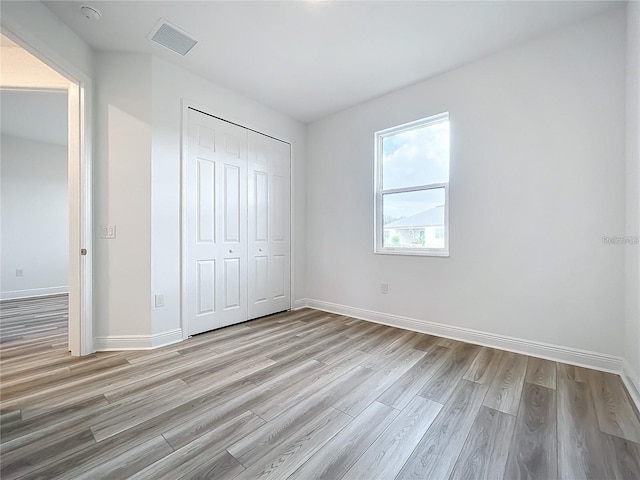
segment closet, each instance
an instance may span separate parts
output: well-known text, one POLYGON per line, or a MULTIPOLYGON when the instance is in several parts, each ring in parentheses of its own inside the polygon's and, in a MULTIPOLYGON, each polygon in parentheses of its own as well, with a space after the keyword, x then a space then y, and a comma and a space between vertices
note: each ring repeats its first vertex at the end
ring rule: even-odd
POLYGON ((290 285, 290 144, 192 109, 187 108, 187 117, 185 202, 186 206, 185 258, 186 268, 185 277, 186 327, 189 336, 291 308, 290 285))

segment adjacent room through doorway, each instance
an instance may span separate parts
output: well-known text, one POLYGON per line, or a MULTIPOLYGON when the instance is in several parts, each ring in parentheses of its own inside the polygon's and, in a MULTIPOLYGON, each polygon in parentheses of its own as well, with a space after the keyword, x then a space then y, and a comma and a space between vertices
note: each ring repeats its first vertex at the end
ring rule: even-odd
POLYGON ((26 339, 47 337, 47 349, 52 341, 59 348, 69 351, 68 332, 69 256, 68 105, 68 80, 8 38, 3 35, 1 40, 2 76, 0 81, 1 133, 1 250, 0 294, 2 317, 0 324, 3 344, 16 343, 17 347, 26 339))

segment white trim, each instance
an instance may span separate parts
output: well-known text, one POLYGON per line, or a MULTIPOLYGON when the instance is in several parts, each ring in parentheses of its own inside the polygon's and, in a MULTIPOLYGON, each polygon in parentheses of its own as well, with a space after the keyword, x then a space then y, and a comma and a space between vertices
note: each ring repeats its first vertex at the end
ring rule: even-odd
POLYGON ((637 376, 637 372, 634 372, 626 360, 623 360, 622 371, 620 375, 624 384, 626 387, 628 392, 639 413, 640 411, 640 377, 637 376))
POLYGON ((0 300, 9 300, 27 298, 48 296, 68 294, 69 290, 69 285, 60 286, 40 288, 19 290, 0 292, 0 300))
POLYGON ((180 276, 181 283, 180 288, 180 320, 182 340, 186 340, 188 337, 187 295, 187 244, 186 240, 187 232, 187 165, 188 161, 187 157, 188 145, 188 108, 192 103, 183 98, 181 111, 182 115, 181 122, 181 149, 180 170, 181 174, 180 191, 180 276))
POLYGON ((149 350, 183 341, 183 336, 182 329, 178 328, 173 330, 152 335, 127 335, 95 337, 95 345, 98 351, 144 350, 149 350))
POLYGON ((462 341, 527 355, 579 366, 619 374, 622 370, 622 358, 615 356, 568 347, 550 344, 458 327, 427 321, 378 312, 311 299, 307 299, 307 307, 395 327, 462 341))
POLYGON ((307 299, 298 299, 293 302, 293 310, 297 310, 299 309, 306 308, 307 306, 307 299))

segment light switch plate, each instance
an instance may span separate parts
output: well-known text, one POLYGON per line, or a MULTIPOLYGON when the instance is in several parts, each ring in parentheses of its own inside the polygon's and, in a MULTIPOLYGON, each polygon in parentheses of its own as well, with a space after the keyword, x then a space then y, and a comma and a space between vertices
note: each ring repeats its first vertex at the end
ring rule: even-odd
POLYGON ((164 299, 164 295, 155 295, 155 306, 156 308, 163 307, 165 306, 164 299))
POLYGON ((106 239, 115 239, 116 237, 116 226, 114 225, 108 225, 103 227, 102 226, 102 231, 101 238, 106 239))

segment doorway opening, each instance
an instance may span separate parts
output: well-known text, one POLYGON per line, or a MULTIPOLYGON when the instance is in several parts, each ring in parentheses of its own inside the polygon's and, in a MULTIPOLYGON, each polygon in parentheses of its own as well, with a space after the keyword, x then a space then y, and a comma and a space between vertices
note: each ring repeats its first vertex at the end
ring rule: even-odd
POLYGON ((3 340, 16 339, 23 335, 41 337, 76 356, 93 353, 91 314, 91 256, 87 255, 91 237, 89 147, 85 137, 87 121, 86 84, 49 63, 44 56, 22 43, 9 32, 3 30, 0 36, 1 59, 0 98, 2 146, 1 179, 2 202, 0 306, 2 313, 3 340), (11 321, 22 316, 21 322, 11 321), (23 332, 19 331, 21 325, 26 325, 23 332))

